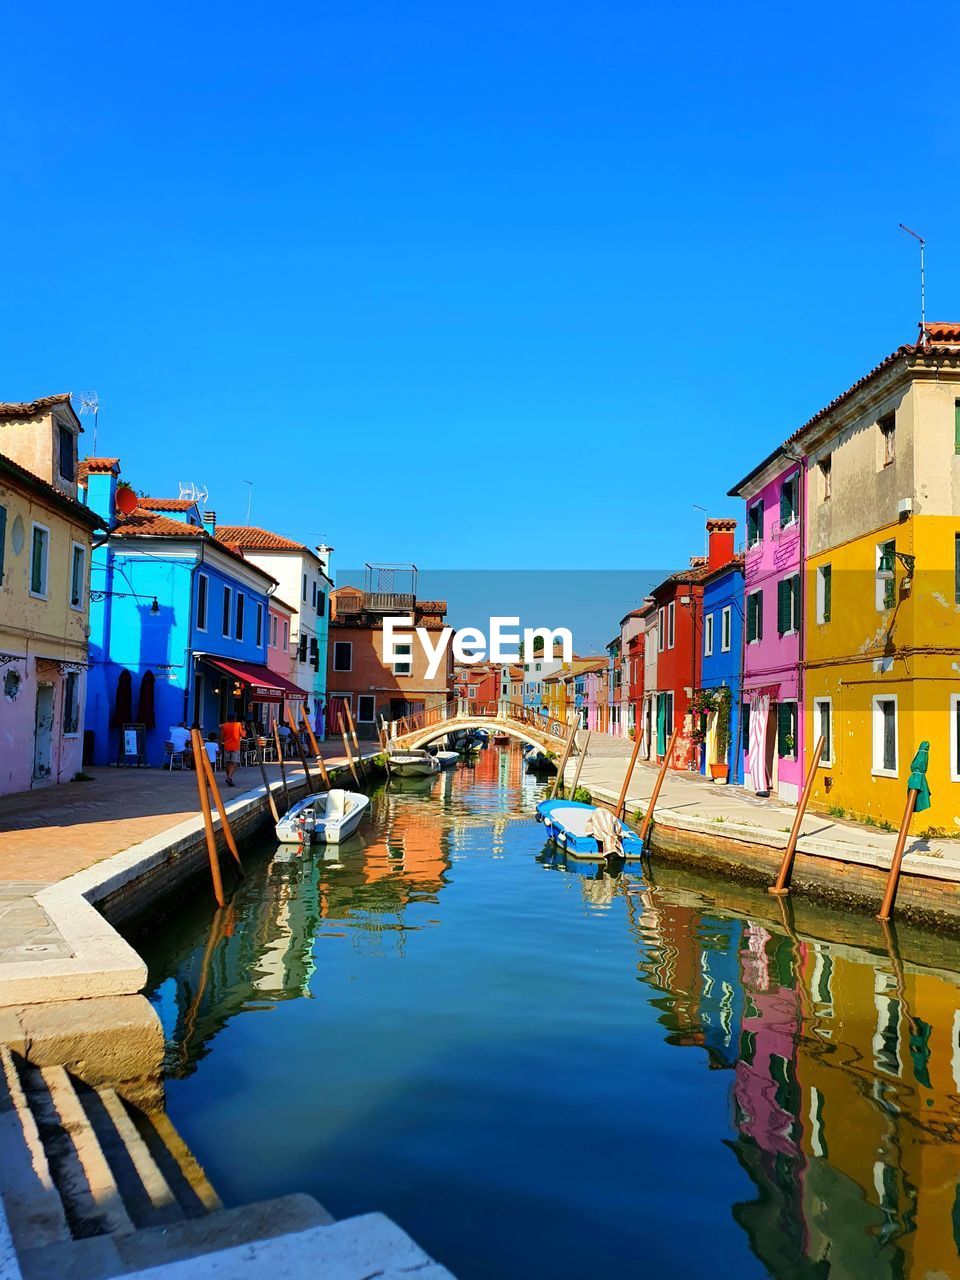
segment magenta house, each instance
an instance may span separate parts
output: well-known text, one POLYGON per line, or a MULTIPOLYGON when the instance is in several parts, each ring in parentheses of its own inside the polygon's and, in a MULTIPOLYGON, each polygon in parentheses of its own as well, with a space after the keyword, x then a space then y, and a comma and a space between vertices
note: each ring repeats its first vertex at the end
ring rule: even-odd
POLYGON ((746 505, 746 541, 744 571, 743 631, 744 636, 742 742, 744 757, 744 786, 761 795, 774 794, 789 804, 798 802, 803 772, 802 605, 803 514, 804 507, 802 459, 780 447, 730 490, 729 496, 742 498, 746 505))

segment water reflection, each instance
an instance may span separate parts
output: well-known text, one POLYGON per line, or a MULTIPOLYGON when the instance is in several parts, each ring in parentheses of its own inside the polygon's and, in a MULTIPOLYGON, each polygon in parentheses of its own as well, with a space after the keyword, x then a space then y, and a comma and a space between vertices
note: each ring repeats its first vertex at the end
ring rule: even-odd
MULTIPOLYGON (((722 1142, 744 1175, 724 1207, 767 1272, 777 1277, 960 1276, 960 1210, 957 1125, 960 1118, 960 949, 951 942, 850 917, 677 871, 578 862, 542 844, 542 831, 530 818, 541 787, 524 772, 518 751, 481 752, 470 768, 438 775, 423 793, 391 785, 376 800, 366 834, 337 850, 277 854, 243 885, 233 905, 212 918, 185 920, 179 937, 156 962, 154 995, 164 1015, 171 1075, 189 1075, 220 1032, 236 1015, 315 995, 318 954, 347 942, 358 956, 403 963, 422 931, 442 928, 461 885, 457 868, 478 859, 507 863, 502 873, 486 868, 484 893, 498 893, 504 929, 538 929, 537 910, 580 911, 589 929, 581 957, 611 956, 602 999, 621 1001, 619 979, 632 971, 637 981, 623 995, 652 1011, 652 1025, 634 1011, 652 1071, 658 1054, 697 1048, 714 1082, 729 1081, 711 1177, 722 1187, 731 1177, 722 1142)), ((641 1076, 635 1092, 638 1109, 648 1104, 641 1076)), ((416 1017, 421 992, 411 992, 409 1014, 416 1017)), ((635 1162, 673 1158, 640 1151, 635 1162)))

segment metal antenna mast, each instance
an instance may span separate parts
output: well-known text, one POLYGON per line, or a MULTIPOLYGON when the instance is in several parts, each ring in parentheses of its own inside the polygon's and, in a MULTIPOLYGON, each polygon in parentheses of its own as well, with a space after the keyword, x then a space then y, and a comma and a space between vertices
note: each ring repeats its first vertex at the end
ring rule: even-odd
POLYGON ((99 404, 97 391, 86 391, 80 393, 79 415, 83 416, 92 414, 94 420, 91 456, 97 456, 97 435, 99 404))
MULTIPOLYGON (((705 545, 705 555, 709 558, 709 533, 705 527, 704 531, 705 545)), ((707 509, 699 504, 693 503, 693 508, 703 512, 705 520, 707 515, 707 509)))
POLYGON ((921 345, 925 346, 927 342, 927 336, 925 324, 925 259, 924 254, 926 241, 924 237, 901 222, 898 227, 918 241, 920 256, 920 290, 921 312, 921 345))
POLYGON ((253 488, 254 481, 244 480, 243 483, 249 486, 246 519, 246 525, 250 526, 252 504, 253 488))

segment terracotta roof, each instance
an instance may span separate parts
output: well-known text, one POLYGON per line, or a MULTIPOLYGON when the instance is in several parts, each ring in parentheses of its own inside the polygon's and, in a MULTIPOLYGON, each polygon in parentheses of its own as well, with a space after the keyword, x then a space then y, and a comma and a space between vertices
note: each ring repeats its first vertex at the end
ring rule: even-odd
POLYGON ((138 502, 141 506, 157 512, 169 511, 186 512, 198 505, 195 500, 180 498, 163 498, 141 497, 138 502))
POLYGON ((219 550, 239 561, 271 582, 277 582, 268 572, 246 560, 238 551, 214 538, 203 528, 172 519, 162 514, 138 508, 133 514, 119 522, 113 532, 113 537, 167 537, 188 540, 201 540, 217 544, 219 550))
POLYGON ((960 343, 960 323, 954 322, 928 322, 925 326, 925 331, 929 342, 940 343, 960 343))
POLYGON ((99 516, 88 507, 78 502, 4 455, 0 453, 0 474, 9 477, 15 484, 19 483, 48 503, 52 507, 92 528, 103 527, 103 522, 99 516))
POLYGON ((216 528, 216 539, 232 546, 252 550, 264 550, 306 552, 314 556, 304 544, 256 526, 241 526, 221 525, 216 528))
POLYGON ((704 584, 723 574, 735 570, 743 571, 745 556, 743 552, 739 552, 729 561, 711 570, 702 580, 704 584))
POLYGON ((716 532, 735 531, 738 523, 735 518, 711 518, 706 521, 706 528, 708 532, 716 532))
POLYGON ((79 485, 85 486, 88 474, 92 473, 101 474, 109 474, 115 470, 119 474, 119 458, 93 457, 79 460, 78 467, 78 477, 77 481, 79 485))
POLYGON ((0 418, 29 418, 34 417, 57 405, 70 403, 70 393, 61 393, 36 399, 29 402, 0 402, 0 418))
POLYGON ((447 601, 443 600, 417 600, 415 604, 416 609, 420 612, 434 614, 445 614, 447 609, 447 601))

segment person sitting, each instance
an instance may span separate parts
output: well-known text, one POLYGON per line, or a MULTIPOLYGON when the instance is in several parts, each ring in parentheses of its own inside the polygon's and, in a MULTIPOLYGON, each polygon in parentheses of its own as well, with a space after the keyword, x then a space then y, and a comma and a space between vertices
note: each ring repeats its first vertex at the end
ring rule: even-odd
POLYGON ((217 763, 220 752, 220 747, 217 735, 212 732, 208 734, 207 741, 203 744, 211 765, 215 768, 217 763))
POLYGON ((188 752, 190 747, 191 737, 189 729, 186 727, 185 722, 181 722, 179 725, 170 727, 168 740, 172 743, 174 752, 179 753, 188 752))

